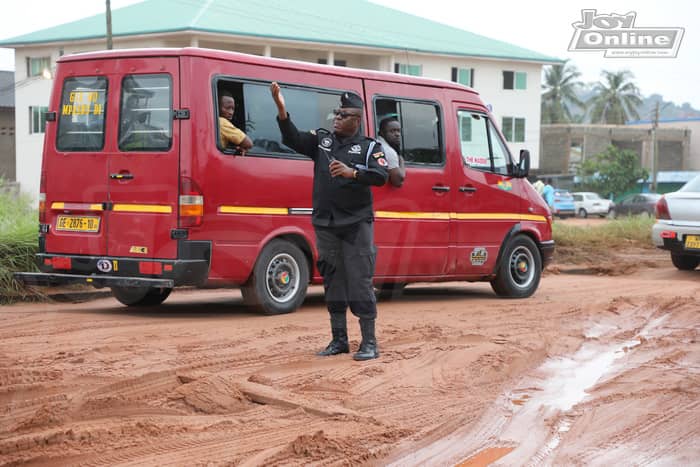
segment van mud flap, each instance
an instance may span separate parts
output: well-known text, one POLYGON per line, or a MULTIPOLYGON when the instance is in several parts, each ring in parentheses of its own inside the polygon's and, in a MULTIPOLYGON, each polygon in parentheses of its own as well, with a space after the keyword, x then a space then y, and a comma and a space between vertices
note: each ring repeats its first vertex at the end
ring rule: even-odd
POLYGON ((26 285, 51 286, 78 283, 89 285, 99 288, 109 286, 134 287, 174 288, 174 279, 147 278, 125 277, 116 276, 98 275, 59 274, 49 273, 31 273, 23 272, 13 274, 15 280, 26 285))

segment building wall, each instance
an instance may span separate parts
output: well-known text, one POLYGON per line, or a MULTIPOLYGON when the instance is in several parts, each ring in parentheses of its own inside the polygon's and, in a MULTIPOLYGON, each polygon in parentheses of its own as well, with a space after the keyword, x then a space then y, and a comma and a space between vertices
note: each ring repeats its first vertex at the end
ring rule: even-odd
MULTIPOLYGON (((484 102, 490 105, 499 128, 503 117, 525 118, 525 141, 509 143, 511 151, 517 159, 520 149, 529 149, 531 156, 531 166, 536 169, 540 164, 540 78, 542 65, 503 60, 474 59, 446 56, 353 48, 344 46, 303 44, 284 42, 267 45, 261 40, 220 36, 195 37, 190 32, 153 39, 142 38, 115 39, 113 48, 176 47, 195 46, 228 50, 246 53, 306 61, 316 63, 320 58, 346 61, 347 66, 393 72, 395 63, 422 65, 422 76, 446 80, 451 80, 451 67, 474 68, 474 88, 479 91, 484 102), (503 90, 503 72, 507 71, 527 72, 527 85, 525 90, 503 90)), ((37 77, 27 79, 26 57, 50 56, 53 66, 60 55, 105 49, 101 41, 48 47, 20 47, 15 49, 16 65, 16 145, 17 151, 16 178, 21 184, 23 190, 37 198, 39 190, 39 181, 43 140, 43 134, 29 134, 29 106, 46 106, 49 101, 52 81, 37 77)))
POLYGON ((659 156, 656 160, 656 170, 677 171, 697 170, 693 165, 696 159, 691 160, 690 151, 691 132, 685 129, 673 128, 659 128, 653 138, 650 128, 633 127, 628 125, 584 125, 548 124, 541 127, 541 161, 539 172, 549 174, 562 174, 574 172, 570 157, 572 144, 582 145, 582 161, 602 152, 611 144, 621 149, 628 149, 637 153, 642 166, 650 171, 654 171, 653 149, 653 139, 656 139, 659 156))
MULTIPOLYGON (((680 148, 683 158, 682 162, 683 170, 696 171, 700 170, 700 119, 660 121, 658 125, 659 129, 672 129, 685 131, 691 134, 687 143, 687 147, 680 148)), ((669 148, 668 146, 660 143, 659 154, 660 159, 659 162, 660 167, 673 163, 666 160, 667 158, 674 159, 678 157, 677 153, 678 149, 669 148)), ((651 129, 651 123, 646 123, 642 124, 634 124, 628 126, 639 128, 651 129)))

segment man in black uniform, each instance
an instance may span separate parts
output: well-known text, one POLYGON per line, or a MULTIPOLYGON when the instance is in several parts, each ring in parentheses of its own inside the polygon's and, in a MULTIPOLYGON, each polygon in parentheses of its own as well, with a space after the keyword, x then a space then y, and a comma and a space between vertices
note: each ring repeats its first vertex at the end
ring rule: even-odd
POLYGON ((388 179, 387 163, 381 145, 359 133, 362 117, 363 102, 358 95, 347 92, 341 96, 341 108, 334 111, 333 132, 322 129, 300 133, 291 121, 279 85, 273 81, 270 89, 278 111, 277 117, 284 144, 314 160, 313 211, 312 220, 315 230, 319 255, 318 268, 324 279, 325 297, 331 321, 332 341, 317 355, 326 356, 349 352, 346 317, 347 306, 359 318, 362 337, 360 348, 352 357, 356 360, 367 360, 379 357, 375 334, 376 302, 372 284, 376 252, 373 240, 373 215, 371 185, 382 186, 388 179))

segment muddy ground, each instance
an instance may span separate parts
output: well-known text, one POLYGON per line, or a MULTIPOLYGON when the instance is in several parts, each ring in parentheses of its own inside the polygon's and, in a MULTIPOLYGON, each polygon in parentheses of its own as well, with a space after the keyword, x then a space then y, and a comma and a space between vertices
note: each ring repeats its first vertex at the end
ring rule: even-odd
MULTIPOLYGON (((176 291, 159 309, 130 310, 109 297, 82 303, 19 304, 0 308, 0 464, 7 465, 466 465, 697 465, 700 453, 700 270, 684 273, 673 268, 667 253, 649 249, 613 253, 583 265, 554 264, 547 270, 537 293, 528 300, 496 299, 488 284, 457 283, 410 286, 398 300, 380 302, 378 328, 381 358, 360 364, 347 355, 324 358, 313 355, 329 341, 327 316, 319 289, 313 288, 303 308, 290 315, 265 317, 243 307, 238 290, 176 291)), ((352 349, 358 346, 359 330, 355 320, 349 320, 352 349)))

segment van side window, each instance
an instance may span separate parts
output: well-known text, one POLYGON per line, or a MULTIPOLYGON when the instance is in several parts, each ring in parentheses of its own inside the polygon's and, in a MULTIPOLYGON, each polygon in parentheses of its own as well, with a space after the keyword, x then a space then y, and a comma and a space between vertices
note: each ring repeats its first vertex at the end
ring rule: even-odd
POLYGON ((506 175, 508 174, 509 157, 507 149, 489 119, 483 114, 461 110, 457 114, 462 158, 465 165, 474 169, 488 171, 506 175))
MULTIPOLYGON (((263 156, 268 155, 288 157, 297 155, 296 151, 284 145, 276 118, 277 109, 270 95, 269 84, 238 82, 232 80, 220 79, 217 84, 217 89, 230 92, 235 100, 234 125, 246 133, 253 143, 253 147, 248 151, 247 156, 263 156)), ((287 108, 295 125, 300 131, 315 130, 319 128, 331 129, 333 118, 332 110, 338 106, 340 91, 336 92, 305 88, 286 87, 282 85, 287 108)))
POLYGON ((62 151, 93 151, 100 150, 104 147, 105 118, 107 95, 107 79, 103 77, 81 77, 79 78, 67 78, 64 82, 60 108, 58 112, 58 126, 56 148, 62 151))
POLYGON ((165 74, 156 74, 152 75, 127 75, 122 82, 121 102, 118 146, 121 151, 164 151, 170 148, 172 140, 172 97, 170 76, 165 74))
POLYGON ((400 99, 380 98, 375 100, 375 126, 376 132, 382 119, 389 117, 396 117, 401 125, 401 153, 407 165, 443 165, 445 160, 442 139, 441 115, 439 106, 432 102, 425 102, 405 101, 400 99))

